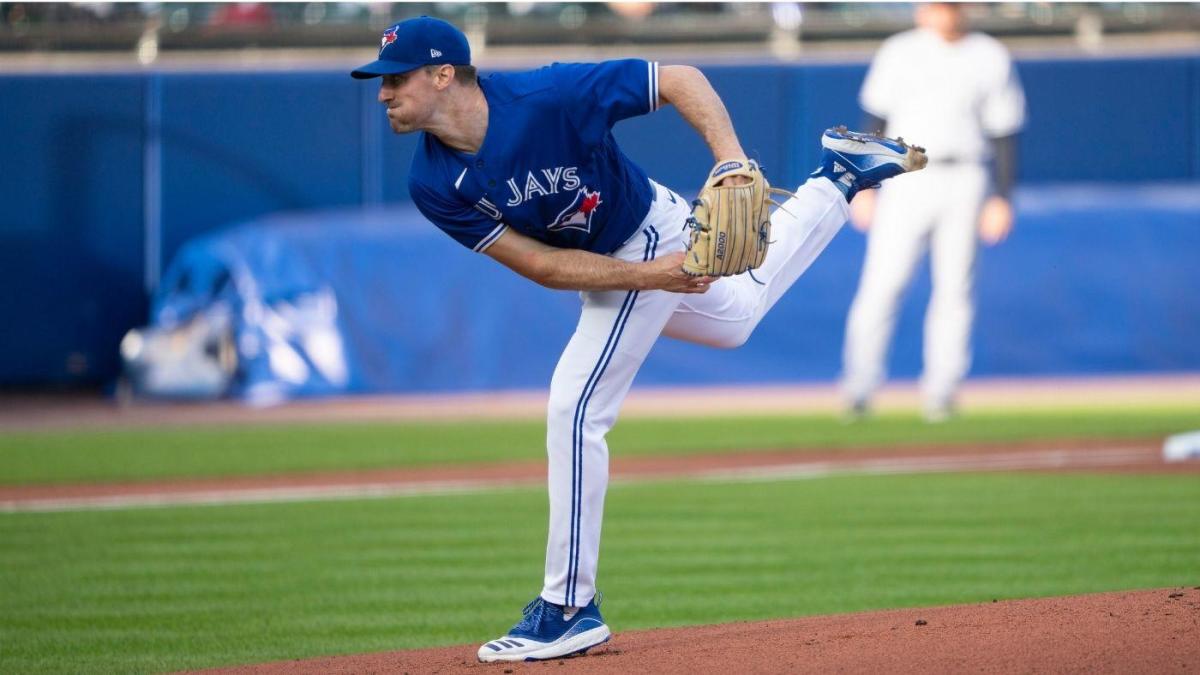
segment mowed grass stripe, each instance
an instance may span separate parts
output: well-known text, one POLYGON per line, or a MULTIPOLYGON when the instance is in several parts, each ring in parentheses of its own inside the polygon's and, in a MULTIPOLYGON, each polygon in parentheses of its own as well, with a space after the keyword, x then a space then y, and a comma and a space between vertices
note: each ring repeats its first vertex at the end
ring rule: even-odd
MULTIPOLYGON (((92 482, 381 469, 488 462, 541 461, 545 457, 543 424, 537 421, 479 422, 328 424, 161 429, 0 433, 0 484, 92 482)), ((1102 439, 1146 439, 1200 427, 1200 411, 1180 406, 1131 410, 1047 410, 1032 412, 980 412, 939 425, 927 425, 914 415, 884 415, 862 424, 846 425, 832 415, 799 415, 792 417, 714 417, 699 419, 633 419, 620 421, 608 438, 614 456, 654 456, 796 448, 824 449, 1011 442, 1071 438, 1102 439)))
MULTIPOLYGON (((143 672, 479 641, 493 637, 518 619, 520 607, 540 589, 547 505, 541 488, 506 493, 364 501, 0 516, 0 645, 0 672, 143 672)), ((605 616, 616 630, 690 624, 1199 583, 1200 480, 1187 476, 998 475, 858 476, 752 484, 669 483, 617 485, 609 491, 600 584, 607 597, 605 616)))
MULTIPOLYGON (((722 482, 755 482, 818 478, 846 474, 901 474, 1032 470, 1067 468, 1104 468, 1116 466, 1139 466, 1158 457, 1157 448, 1048 449, 1003 453, 961 451, 957 454, 908 457, 856 458, 848 455, 839 461, 823 460, 782 464, 695 470, 681 466, 676 474, 647 476, 617 471, 611 475, 610 483, 620 483, 691 479, 722 482)), ((330 484, 295 487, 286 485, 221 489, 166 490, 132 493, 125 486, 102 495, 0 500, 0 512, 45 512, 203 505, 220 505, 425 496, 522 489, 542 482, 531 478, 436 482, 416 482, 397 479, 390 483, 359 484, 330 478, 330 484)))

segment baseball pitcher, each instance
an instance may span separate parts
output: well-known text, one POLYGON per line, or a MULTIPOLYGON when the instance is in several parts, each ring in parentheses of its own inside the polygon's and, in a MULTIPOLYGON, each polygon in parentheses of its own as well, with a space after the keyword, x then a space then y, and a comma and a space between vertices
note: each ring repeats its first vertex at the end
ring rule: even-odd
POLYGON ((698 69, 630 59, 593 64, 555 64, 532 71, 477 77, 466 38, 452 24, 421 16, 393 25, 383 33, 378 58, 351 73, 359 79, 382 77, 378 98, 395 133, 422 132, 409 177, 412 198, 428 220, 471 251, 484 254, 546 288, 581 290, 582 306, 578 325, 560 357, 550 385, 547 430, 550 519, 543 586, 512 630, 478 648, 481 661, 519 661, 555 658, 584 651, 609 639, 610 631, 597 608, 596 577, 609 461, 605 437, 644 358, 660 335, 727 349, 742 344, 767 312, 822 251, 848 218, 848 202, 858 191, 925 164, 923 150, 898 141, 833 128, 823 133, 823 161, 808 181, 784 196, 769 186, 758 165, 744 154, 722 101, 698 69), (709 146, 716 162, 694 204, 651 179, 617 147, 611 129, 620 120, 653 112, 672 104, 709 146), (772 214, 773 194, 784 200, 772 214))

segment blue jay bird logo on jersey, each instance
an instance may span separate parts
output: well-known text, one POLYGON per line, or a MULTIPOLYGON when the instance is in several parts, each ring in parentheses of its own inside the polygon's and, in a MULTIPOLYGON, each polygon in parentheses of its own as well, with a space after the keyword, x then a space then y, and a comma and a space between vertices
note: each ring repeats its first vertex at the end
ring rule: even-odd
POLYGON ((590 234, 592 217, 598 207, 602 204, 600 191, 589 191, 585 185, 579 189, 573 200, 556 218, 554 222, 546 228, 551 231, 557 231, 567 229, 576 229, 590 234))

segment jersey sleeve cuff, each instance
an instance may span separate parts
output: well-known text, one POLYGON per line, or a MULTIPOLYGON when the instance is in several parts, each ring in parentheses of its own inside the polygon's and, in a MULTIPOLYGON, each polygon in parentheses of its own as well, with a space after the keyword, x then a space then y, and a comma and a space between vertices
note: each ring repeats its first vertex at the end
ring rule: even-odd
POLYGON ((507 224, 501 223, 480 241, 472 250, 481 253, 491 246, 508 228, 507 224))

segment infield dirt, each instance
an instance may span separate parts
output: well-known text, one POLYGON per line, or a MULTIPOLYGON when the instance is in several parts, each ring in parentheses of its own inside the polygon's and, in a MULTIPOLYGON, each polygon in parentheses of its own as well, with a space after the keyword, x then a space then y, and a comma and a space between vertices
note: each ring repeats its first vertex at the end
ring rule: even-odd
POLYGON ((938 673, 1013 673, 1020 672, 1077 673, 1200 673, 1200 586, 1028 600, 993 601, 981 604, 862 613, 749 623, 623 632, 585 656, 534 663, 484 664, 475 661, 475 645, 279 662, 204 672, 265 675, 307 673, 666 673, 878 673, 889 672, 938 673))

